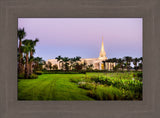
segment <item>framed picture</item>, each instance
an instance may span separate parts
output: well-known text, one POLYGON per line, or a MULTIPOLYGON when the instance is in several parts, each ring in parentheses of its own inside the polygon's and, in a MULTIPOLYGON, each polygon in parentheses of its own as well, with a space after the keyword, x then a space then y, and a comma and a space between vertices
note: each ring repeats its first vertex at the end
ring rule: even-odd
POLYGON ((41 100, 45 101, 52 100, 67 100, 71 101, 76 100, 93 100, 115 100, 142 100, 143 80, 143 74, 142 67, 143 63, 142 50, 142 22, 143 24, 142 18, 18 18, 18 53, 17 57, 18 69, 18 100, 41 100), (99 35, 103 33, 103 37, 99 35))
POLYGON ((0 87, 0 117, 5 118, 26 118, 45 117, 68 118, 74 117, 79 118, 116 117, 114 118, 125 117, 133 117, 144 118, 142 117, 155 118, 160 116, 158 110, 160 106, 158 89, 159 89, 159 32, 159 6, 160 2, 157 0, 149 1, 151 0, 127 0, 111 1, 107 0, 79 1, 46 1, 40 0, 28 1, 20 0, 8 1, 1 0, 0 5, 1 33, 0 48, 1 46, 0 87), (126 35, 123 33, 127 33, 128 39, 128 47, 121 51, 116 44, 116 49, 112 43, 117 41, 115 35, 116 33, 119 38, 119 44, 123 44, 126 35), (36 58, 42 57, 42 63, 36 63, 36 58), (110 34, 113 42, 105 41, 110 34), (59 87, 56 92, 49 89, 55 87, 59 87), (122 65, 116 60, 125 59, 122 65), (111 25, 110 30, 106 29, 107 23, 111 25), (82 43, 80 40, 80 34, 82 38, 87 37, 82 43), (31 48, 31 43, 36 44, 35 48, 31 48), (128 62, 126 57, 134 57, 128 62), (136 58, 141 60, 135 65, 136 58), (116 85, 120 80, 126 82, 121 82, 120 85, 116 85), (106 34, 102 29, 103 29, 111 33, 106 34), (78 31, 74 30, 74 27, 79 27, 78 31), (58 83, 52 81, 57 79, 60 81, 58 83), (126 49, 129 53, 123 53, 126 49), (118 19, 123 22, 117 23, 118 19), (36 52, 33 56, 31 51, 36 52), (57 85, 50 85, 54 82, 57 85), (108 51, 112 48, 112 53, 108 51), (87 66, 82 66, 85 62, 87 66), (40 85, 39 80, 43 81, 40 85), (44 31, 47 34, 43 36, 44 31), (51 40, 52 36, 55 40, 51 40), (72 63, 75 58, 77 60, 72 63), (114 79, 118 77, 122 79, 114 79), (71 90, 69 86, 73 86, 71 90), (141 65, 143 63, 143 70, 141 65), (47 38, 46 36, 51 36, 47 38), (114 23, 109 22, 108 20, 114 23))

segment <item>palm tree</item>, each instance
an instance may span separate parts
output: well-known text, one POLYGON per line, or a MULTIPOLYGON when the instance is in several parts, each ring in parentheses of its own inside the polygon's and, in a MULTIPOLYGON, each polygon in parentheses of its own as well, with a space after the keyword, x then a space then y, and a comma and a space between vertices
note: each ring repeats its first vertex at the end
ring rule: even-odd
POLYGON ((45 65, 47 63, 40 57, 37 57, 33 58, 33 61, 34 71, 37 71, 42 70, 42 65, 45 65))
POLYGON ((94 66, 92 65, 94 64, 90 64, 89 66, 88 64, 88 70, 92 70, 94 66))
POLYGON ((83 65, 82 63, 84 69, 86 70, 87 63, 84 59, 83 65))
POLYGON ((112 62, 117 64, 118 63, 118 59, 116 58, 112 58, 112 62))
POLYGON ((17 34, 19 41, 18 53, 19 53, 18 67, 18 73, 22 73, 23 72, 23 68, 22 61, 23 61, 22 50, 21 45, 22 47, 22 39, 26 36, 26 32, 24 31, 24 27, 23 29, 18 29, 17 34))
MULTIPOLYGON (((70 63, 71 71, 75 65, 75 64, 78 60, 79 62, 81 58, 80 56, 77 56, 73 58, 68 59, 70 60, 70 63)), ((84 64, 85 64, 85 63, 84 62, 84 64)))
POLYGON ((141 69, 142 69, 143 65, 142 63, 139 63, 138 68, 141 69))
POLYGON ((105 62, 112 63, 116 63, 117 64, 118 63, 118 59, 116 58, 111 58, 106 60, 105 61, 105 62))
POLYGON ((40 70, 44 69, 46 64, 46 61, 42 59, 39 64, 40 68, 40 70))
POLYGON ((38 42, 40 41, 36 38, 33 42, 33 40, 30 40, 30 47, 31 45, 30 55, 29 68, 29 75, 33 74, 32 73, 32 68, 33 58, 33 54, 35 51, 35 47, 37 42, 38 42))
POLYGON ((138 58, 134 58, 133 61, 134 67, 136 71, 138 70, 137 65, 139 61, 139 59, 138 58))
POLYGON ((143 58, 141 57, 139 59, 143 64, 143 58))
POLYGON ((121 67, 123 72, 123 70, 124 60, 120 58, 118 59, 118 63, 120 67, 120 69, 121 67))
POLYGON ((71 60, 67 57, 63 57, 65 58, 62 58, 63 63, 64 61, 65 70, 68 71, 69 69, 68 65, 70 64, 68 62, 71 60))
POLYGON ((143 58, 141 56, 139 59, 140 62, 138 66, 139 69, 142 69, 143 65, 143 58))
POLYGON ((76 65, 77 58, 75 56, 72 60, 73 62, 72 67, 74 67, 74 70, 75 68, 77 64, 76 65))
POLYGON ((73 64, 75 59, 74 58, 70 58, 70 65, 71 71, 73 68, 73 64))
POLYGON ((49 60, 48 62, 48 66, 50 69, 51 71, 52 67, 52 64, 49 60))
POLYGON ((60 54, 59 56, 54 59, 57 59, 57 62, 59 62, 59 67, 60 69, 60 65, 62 58, 60 54))
POLYGON ((80 61, 81 57, 80 56, 76 56, 75 59, 76 61, 80 61))
POLYGON ((76 61, 80 61, 81 57, 79 56, 77 56, 73 58, 74 67, 76 67, 77 68, 78 66, 78 70, 81 70, 82 65, 76 63, 79 63, 76 61))
POLYGON ((132 59, 133 58, 129 56, 125 56, 124 59, 126 62, 128 72, 130 70, 130 66, 132 59))
POLYGON ((75 70, 78 71, 82 70, 83 64, 79 64, 77 61, 74 65, 75 70))
POLYGON ((25 66, 25 77, 26 79, 29 78, 28 64, 28 61, 29 57, 28 56, 31 49, 30 42, 30 41, 26 39, 27 40, 22 41, 22 43, 24 46, 23 45, 23 50, 25 54, 25 61, 26 59, 25 66))
POLYGON ((58 68, 57 64, 56 64, 55 65, 54 64, 52 68, 54 69, 52 70, 57 70, 58 68))

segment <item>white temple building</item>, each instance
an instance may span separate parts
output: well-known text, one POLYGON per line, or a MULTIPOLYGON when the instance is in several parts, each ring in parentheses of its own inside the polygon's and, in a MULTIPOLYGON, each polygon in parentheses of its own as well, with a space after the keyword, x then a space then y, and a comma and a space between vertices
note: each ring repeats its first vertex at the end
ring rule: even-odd
MULTIPOLYGON (((93 69, 102 70, 113 70, 114 66, 115 68, 115 63, 105 62, 105 66, 103 62, 104 61, 108 59, 106 55, 105 49, 104 48, 103 37, 102 37, 101 52, 100 50, 99 57, 97 58, 82 58, 80 62, 78 63, 84 63, 84 61, 87 65, 91 65, 92 64, 93 65, 93 69)), ((52 65, 55 65, 55 63, 58 67, 58 69, 61 69, 59 62, 58 63, 57 59, 50 59, 45 63, 49 62, 48 61, 52 63, 52 65)))

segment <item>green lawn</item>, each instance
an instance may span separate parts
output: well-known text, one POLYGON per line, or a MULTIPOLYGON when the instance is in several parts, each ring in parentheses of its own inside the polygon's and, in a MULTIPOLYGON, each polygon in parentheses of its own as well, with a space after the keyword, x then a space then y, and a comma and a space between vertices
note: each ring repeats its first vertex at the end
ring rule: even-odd
POLYGON ((78 77, 82 77, 85 75, 83 74, 42 74, 44 75, 39 75, 38 79, 19 79, 18 82, 18 100, 95 100, 85 95, 87 94, 87 90, 79 88, 78 89, 78 85, 75 83, 70 82, 70 78, 78 77))
POLYGON ((136 72, 113 73, 95 73, 91 72, 93 73, 81 74, 45 74, 39 75, 37 79, 18 79, 18 100, 142 100, 142 86, 143 84, 141 75, 136 72))

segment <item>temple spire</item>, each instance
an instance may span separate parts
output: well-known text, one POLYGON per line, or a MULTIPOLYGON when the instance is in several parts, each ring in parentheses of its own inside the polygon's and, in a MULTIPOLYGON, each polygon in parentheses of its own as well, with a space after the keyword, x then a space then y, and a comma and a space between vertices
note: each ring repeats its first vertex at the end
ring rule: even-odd
POLYGON ((100 59, 107 59, 105 50, 104 49, 103 37, 102 35, 102 39, 101 50, 99 56, 100 59))
POLYGON ((101 52, 105 52, 104 48, 103 37, 102 35, 102 41, 101 48, 101 52))

